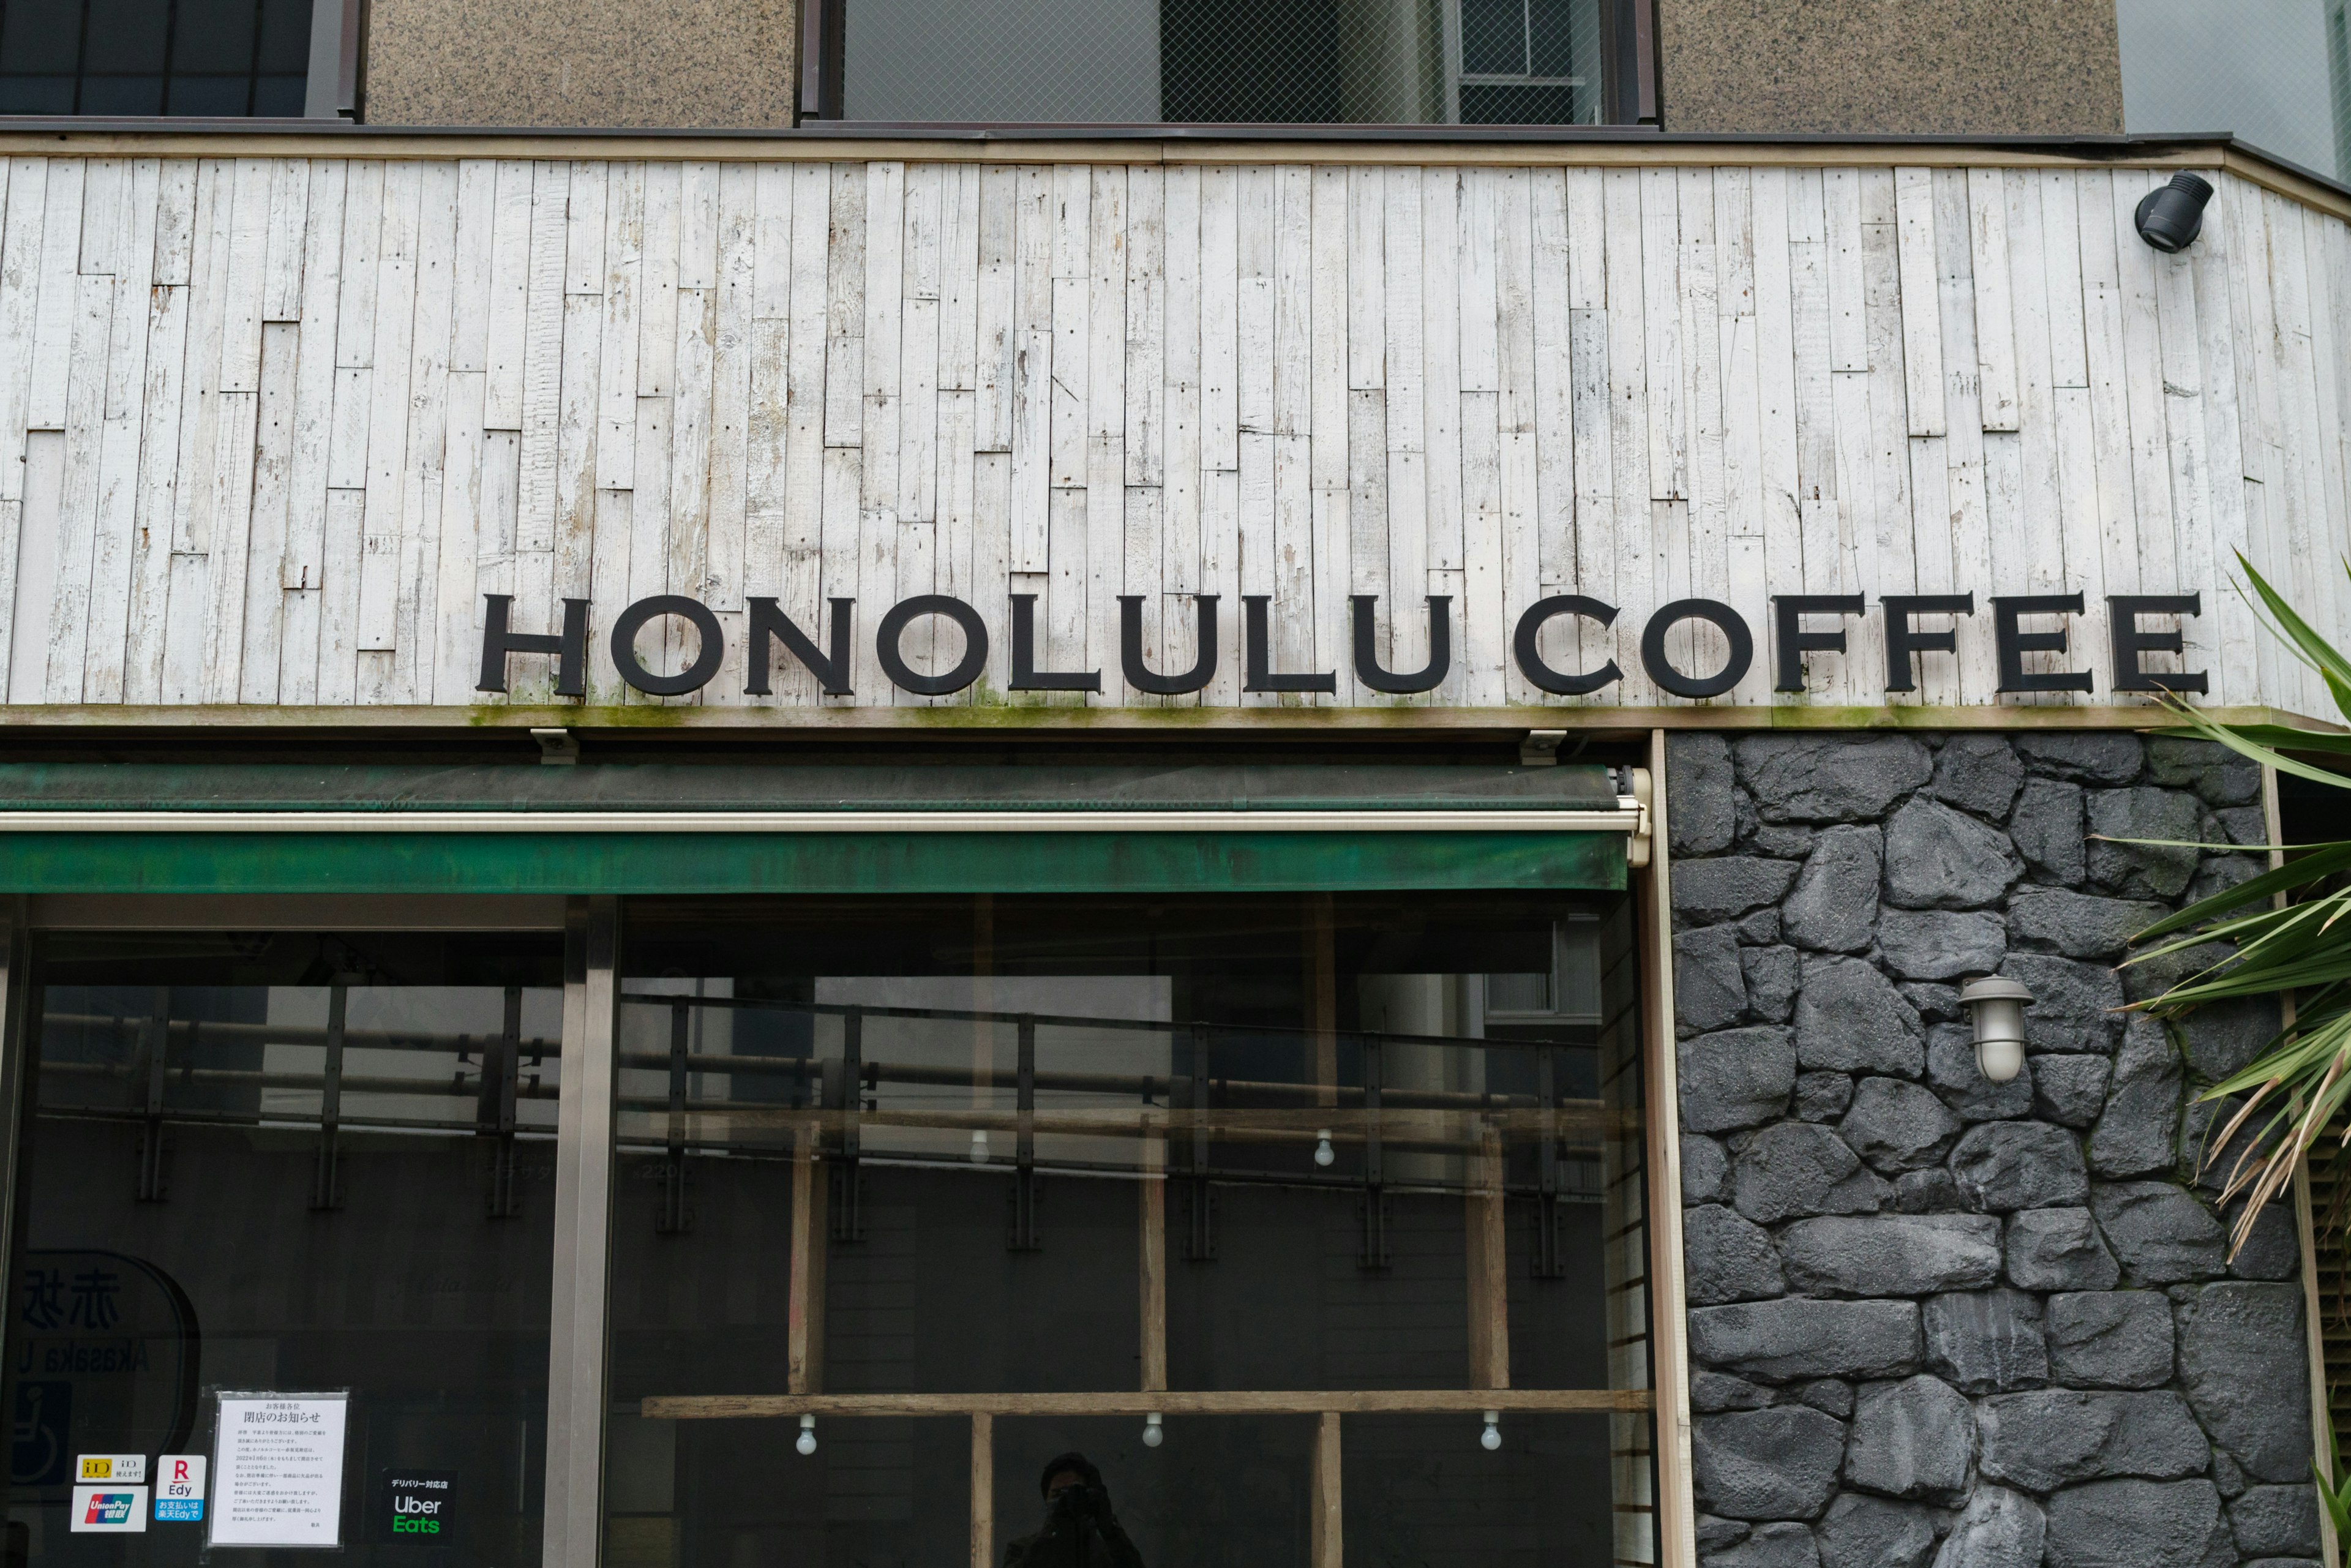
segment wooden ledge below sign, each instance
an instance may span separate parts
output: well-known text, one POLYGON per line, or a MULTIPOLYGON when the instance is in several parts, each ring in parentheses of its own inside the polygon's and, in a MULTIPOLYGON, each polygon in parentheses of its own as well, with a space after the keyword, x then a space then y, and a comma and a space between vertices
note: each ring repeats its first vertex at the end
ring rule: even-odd
POLYGON ((642 1416, 653 1419, 727 1419, 818 1416, 1097 1416, 1160 1415, 1452 1414, 1490 1411, 1528 1414, 1638 1413, 1654 1408, 1654 1394, 1646 1389, 1518 1389, 1295 1391, 1175 1391, 980 1394, 875 1394, 690 1396, 651 1396, 642 1400, 642 1416))

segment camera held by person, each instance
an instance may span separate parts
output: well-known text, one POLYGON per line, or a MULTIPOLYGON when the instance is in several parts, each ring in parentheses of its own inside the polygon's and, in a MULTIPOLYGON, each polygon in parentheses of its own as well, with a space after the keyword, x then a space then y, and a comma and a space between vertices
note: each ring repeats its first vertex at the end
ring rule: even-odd
POLYGON ((1044 1467, 1040 1485, 1047 1507, 1043 1525, 1037 1532, 1008 1543, 1004 1568, 1144 1568, 1141 1555, 1117 1521, 1098 1469, 1078 1452, 1058 1455, 1044 1467))

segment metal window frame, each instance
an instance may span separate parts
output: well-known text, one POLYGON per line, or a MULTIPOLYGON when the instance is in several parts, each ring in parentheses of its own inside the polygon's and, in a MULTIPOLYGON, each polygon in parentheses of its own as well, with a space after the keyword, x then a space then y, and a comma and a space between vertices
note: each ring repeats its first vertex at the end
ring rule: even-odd
MULTIPOLYGON (((19 1159, 30 1099, 23 1091, 29 1046, 32 935, 39 930, 319 928, 384 930, 563 930, 565 1091, 559 1103, 542 1560, 547 1568, 594 1568, 601 1563, 610 1337, 622 896, 606 894, 563 898, 494 895, 42 895, 0 898, 0 1292, 11 1288, 4 1268, 20 1220, 19 1159)), ((1663 1511, 1657 1538, 1659 1563, 1691 1568, 1687 1383, 1680 1349, 1683 1327, 1666 856, 1649 853, 1650 835, 1664 830, 1663 732, 1656 732, 1634 809, 1618 813, 1551 813, 1553 830, 1626 831, 1633 840, 1629 879, 1637 900, 1646 1013, 1652 1273, 1664 1286, 1650 1294, 1663 1511), (1563 821, 1572 815, 1606 818, 1605 822, 1563 821)), ((1066 831, 1102 827, 1099 815, 1059 814, 1003 824, 1008 831, 1066 831)))

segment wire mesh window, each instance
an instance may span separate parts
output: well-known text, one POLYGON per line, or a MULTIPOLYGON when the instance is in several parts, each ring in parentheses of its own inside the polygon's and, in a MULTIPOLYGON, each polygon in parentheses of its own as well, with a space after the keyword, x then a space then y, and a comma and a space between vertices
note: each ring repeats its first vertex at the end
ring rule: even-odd
POLYGON ((310 0, 0 0, 0 113, 53 115, 298 116, 303 112, 310 30, 310 0))
POLYGON ((1609 119, 1608 69, 1614 0, 826 0, 838 7, 838 113, 850 120, 949 123, 1593 124, 1609 119))

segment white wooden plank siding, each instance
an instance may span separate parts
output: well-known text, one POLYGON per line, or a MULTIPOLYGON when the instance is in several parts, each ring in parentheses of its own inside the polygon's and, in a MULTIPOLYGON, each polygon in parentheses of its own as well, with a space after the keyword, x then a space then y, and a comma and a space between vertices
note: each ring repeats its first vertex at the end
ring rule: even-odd
MULTIPOLYGON (((2096 673, 2096 690, 2032 704, 2110 700, 2105 594, 2202 592, 2205 614, 2183 628, 2215 702, 2322 711, 2325 694, 2261 634, 2228 580, 2243 549, 2337 637, 2351 637, 2351 594, 2331 567, 2351 544, 2351 227, 2228 175, 2192 253, 2164 258, 2137 242, 2128 214, 2157 173, 2057 167, 1571 169, 139 158, 15 157, 0 169, 0 672, 16 705, 428 705, 546 700, 549 661, 515 659, 509 698, 475 691, 485 594, 510 595, 515 632, 557 631, 565 599, 592 598, 589 699, 789 706, 1025 702, 1097 705, 1656 704, 1639 638, 1666 600, 1723 599, 1750 621, 1757 658, 1726 705, 1773 703, 1772 594, 1975 592, 1960 656, 1925 655, 1907 703, 1995 703, 1991 596, 2085 592, 2070 665, 2096 673), (630 601, 664 592, 702 599, 727 634, 727 664, 700 694, 654 700, 621 687, 605 632, 630 601), (929 592, 969 601, 992 634, 985 676, 953 698, 914 697, 884 681, 872 632, 893 601, 929 592), (822 644, 832 599, 856 601, 852 695, 822 697, 810 674, 778 655, 768 695, 744 693, 748 603, 770 598, 822 644), (1544 697, 1511 658, 1513 616, 1558 592, 1620 605, 1616 625, 1556 621, 1540 646, 1562 670, 1616 662, 1625 677, 1588 699, 1544 697), (1380 697, 1355 677, 1350 595, 1379 595, 1375 646, 1392 671, 1426 663, 1431 596, 1450 600, 1452 672, 1426 695, 1380 697), (1145 661, 1172 674, 1196 662, 1196 595, 1218 595, 1217 678, 1184 698, 1134 692, 1121 669, 1120 599, 1143 598, 1145 661), (1102 671, 1102 693, 1009 694, 1012 595, 1035 594, 1040 666, 1102 671), (1270 600, 1275 671, 1335 675, 1332 695, 1244 695, 1244 595, 1270 600)), ((1813 705, 1879 702, 1885 632, 1877 613, 1847 623, 1849 653, 1811 657, 1813 705)), ((904 644, 918 669, 959 659, 959 634, 919 622, 904 644)), ((656 670, 694 657, 692 631, 667 620, 638 640, 656 670)), ((1687 624, 1666 645, 1701 674, 1721 642, 1687 624)))

